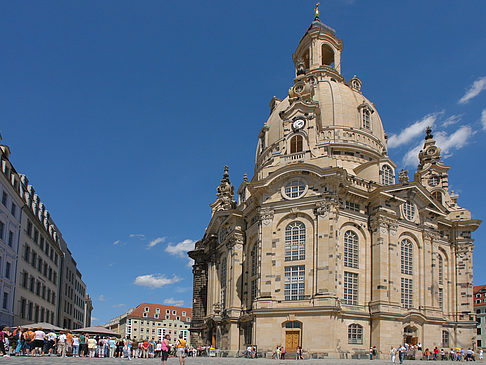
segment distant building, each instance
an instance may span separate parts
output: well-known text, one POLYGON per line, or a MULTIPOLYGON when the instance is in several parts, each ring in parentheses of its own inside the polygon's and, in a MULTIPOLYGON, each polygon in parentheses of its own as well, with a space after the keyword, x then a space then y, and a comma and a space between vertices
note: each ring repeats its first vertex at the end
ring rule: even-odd
POLYGON ((476 344, 478 348, 484 348, 486 345, 486 285, 482 285, 478 286, 475 286, 473 291, 474 293, 474 309, 476 314, 477 326, 476 344))
POLYGON ((85 322, 90 322, 92 304, 87 314, 85 300, 86 286, 59 229, 55 224, 46 207, 25 175, 17 173, 10 160, 10 150, 8 146, 0 145, 0 199, 0 290, 0 325, 5 324, 10 326, 23 325, 35 322, 46 322, 70 329, 78 328, 85 322))
POLYGON ((135 308, 111 320, 105 327, 117 332, 123 337, 128 337, 139 340, 146 339, 160 341, 168 333, 174 341, 180 334, 187 342, 190 346, 189 329, 192 316, 192 308, 180 307, 149 303, 142 303, 135 308))
POLYGON ((84 312, 83 327, 87 327, 91 326, 91 313, 93 309, 92 300, 90 296, 88 295, 85 296, 84 305, 84 312))
MULTIPOLYGON (((17 258, 21 217, 22 213, 21 206, 24 204, 14 188, 14 184, 19 185, 15 173, 9 175, 11 180, 7 179, 8 174, 0 173, 0 196, 1 200, 0 209, 0 298, 0 323, 5 325, 12 326, 14 322, 14 304, 17 258)), ((9 150, 7 146, 0 146, 3 155, 9 155, 9 150)), ((2 164, 2 171, 8 171, 9 166, 2 164)))

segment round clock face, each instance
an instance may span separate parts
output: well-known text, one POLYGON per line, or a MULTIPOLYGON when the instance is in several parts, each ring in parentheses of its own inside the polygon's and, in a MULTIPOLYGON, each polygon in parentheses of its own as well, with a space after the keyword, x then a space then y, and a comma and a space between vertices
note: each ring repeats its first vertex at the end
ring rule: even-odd
POLYGON ((294 121, 292 125, 295 130, 297 130, 303 128, 305 124, 305 121, 302 119, 298 119, 294 121))

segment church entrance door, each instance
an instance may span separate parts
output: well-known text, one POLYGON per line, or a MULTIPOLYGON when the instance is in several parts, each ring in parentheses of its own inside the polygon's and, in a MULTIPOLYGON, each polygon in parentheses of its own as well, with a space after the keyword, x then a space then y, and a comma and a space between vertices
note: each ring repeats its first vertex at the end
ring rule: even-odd
POLYGON ((286 339, 285 343, 286 351, 289 352, 296 352, 297 348, 299 345, 299 339, 300 331, 286 331, 286 339))

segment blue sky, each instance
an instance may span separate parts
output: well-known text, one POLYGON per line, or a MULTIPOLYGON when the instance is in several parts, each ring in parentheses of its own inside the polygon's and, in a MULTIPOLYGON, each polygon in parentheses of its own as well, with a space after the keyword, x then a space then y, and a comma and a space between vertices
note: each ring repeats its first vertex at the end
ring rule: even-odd
MULTIPOLYGON (((312 20, 314 2, 305 0, 293 1, 80 1, 29 1, 0 3, 0 38, 2 46, 0 77, 0 128, 4 143, 10 145, 16 170, 27 175, 51 213, 75 257, 94 302, 95 323, 102 323, 143 301, 191 306, 191 272, 185 252, 204 232, 225 163, 230 166, 230 178, 237 189, 245 172, 252 177, 257 136, 270 111, 268 105, 273 96, 285 97, 294 77, 291 55, 312 20)), ((356 74, 363 81, 363 93, 376 105, 390 139, 390 154, 399 168, 406 167, 413 177, 416 149, 422 142, 424 126, 431 125, 451 167, 449 184, 460 195, 459 204, 471 210, 475 219, 484 219, 486 132, 486 21, 486 3, 477 1, 387 1, 337 0, 321 4, 321 20, 336 29, 343 42, 342 71, 347 80, 356 74)), ((484 226, 475 233, 475 284, 486 284, 486 269, 480 263, 486 252, 482 244, 486 236, 484 226)))

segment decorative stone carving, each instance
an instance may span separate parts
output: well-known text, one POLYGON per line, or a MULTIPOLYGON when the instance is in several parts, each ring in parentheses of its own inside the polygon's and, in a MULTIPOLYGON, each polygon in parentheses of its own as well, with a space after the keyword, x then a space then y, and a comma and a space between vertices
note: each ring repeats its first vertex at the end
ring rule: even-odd
POLYGON ((408 170, 406 170, 402 169, 399 173, 399 183, 401 184, 410 182, 409 181, 408 170))
POLYGON ((213 208, 213 213, 217 211, 221 211, 234 209, 236 207, 236 203, 234 199, 234 188, 229 179, 228 166, 225 166, 224 169, 223 177, 220 184, 217 189, 217 200, 211 204, 212 210, 213 208))
POLYGON ((269 208, 260 208, 259 212, 260 218, 260 219, 264 225, 269 225, 273 220, 274 214, 274 210, 269 208))
POLYGON ((331 209, 331 202, 329 201, 319 201, 316 203, 315 214, 324 218, 327 217, 331 209))

